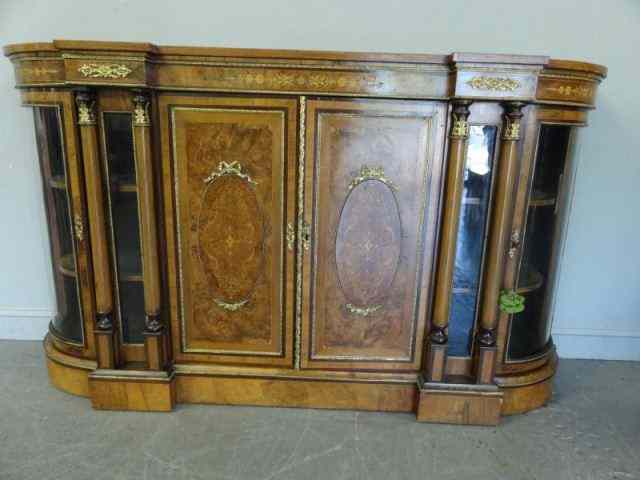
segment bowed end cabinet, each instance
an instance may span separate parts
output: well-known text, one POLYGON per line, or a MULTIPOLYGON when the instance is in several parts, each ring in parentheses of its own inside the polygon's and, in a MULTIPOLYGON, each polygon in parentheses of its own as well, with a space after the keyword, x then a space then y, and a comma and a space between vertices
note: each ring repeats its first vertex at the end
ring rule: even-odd
POLYGON ((549 400, 557 359, 550 333, 555 286, 574 174, 573 147, 577 131, 585 125, 606 69, 598 65, 536 56, 466 54, 422 55, 164 47, 140 43, 58 41, 7 46, 23 105, 33 107, 49 232, 58 312, 44 341, 50 379, 59 389, 89 398, 96 409, 168 411, 181 402, 416 412, 419 421, 496 425, 500 416, 532 410, 549 400))

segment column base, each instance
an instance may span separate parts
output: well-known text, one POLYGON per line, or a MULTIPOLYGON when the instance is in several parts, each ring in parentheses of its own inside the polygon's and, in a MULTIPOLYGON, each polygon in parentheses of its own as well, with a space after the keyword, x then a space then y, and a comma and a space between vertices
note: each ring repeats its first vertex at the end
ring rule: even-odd
POLYGON ((164 412, 173 410, 176 402, 175 373, 171 372, 143 370, 112 370, 98 369, 88 375, 89 392, 93 408, 101 410, 123 410, 164 412))
POLYGON ((477 385, 419 382, 418 398, 416 414, 417 420, 421 422, 446 423, 451 424, 496 426, 500 421, 503 399, 503 393, 496 385, 477 385))
POLYGON ((448 346, 446 343, 442 344, 431 342, 427 350, 427 362, 426 360, 427 367, 425 373, 424 373, 426 381, 431 382, 444 382, 446 375, 446 367, 448 346))

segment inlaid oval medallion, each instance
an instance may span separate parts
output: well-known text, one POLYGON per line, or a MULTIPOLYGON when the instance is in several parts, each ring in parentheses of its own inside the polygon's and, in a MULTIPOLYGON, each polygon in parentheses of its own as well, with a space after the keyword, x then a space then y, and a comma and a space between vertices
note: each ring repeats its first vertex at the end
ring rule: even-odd
POLYGON ((249 298, 262 270, 264 234, 262 220, 257 198, 254 190, 245 179, 230 174, 218 178, 207 186, 203 195, 196 231, 200 261, 215 300, 230 303, 244 302, 249 298))
POLYGON ((391 188, 380 180, 366 180, 356 185, 350 192, 343 206, 338 225, 336 240, 336 260, 338 277, 344 294, 349 303, 349 308, 373 309, 377 310, 386 297, 393 282, 400 259, 401 247, 401 223, 399 209, 391 188))

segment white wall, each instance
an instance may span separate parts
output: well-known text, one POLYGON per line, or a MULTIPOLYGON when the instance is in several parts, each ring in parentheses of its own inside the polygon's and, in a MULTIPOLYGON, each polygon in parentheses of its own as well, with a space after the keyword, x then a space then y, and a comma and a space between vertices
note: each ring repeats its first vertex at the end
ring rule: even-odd
MULTIPOLYGON (((55 38, 134 41, 186 45, 440 53, 464 51, 550 55, 555 58, 582 59, 608 65, 610 74, 601 87, 597 111, 590 116, 591 127, 582 136, 574 204, 570 222, 555 314, 555 336, 561 355, 570 357, 640 359, 640 195, 636 192, 640 181, 640 135, 636 118, 640 112, 640 69, 636 50, 640 44, 640 0, 587 1, 583 0, 490 1, 392 1, 302 0, 206 1, 0 0, 0 44, 51 40, 55 38)), ((19 107, 18 94, 12 90, 13 72, 8 61, 0 59, 0 284, 0 338, 42 338, 53 307, 53 291, 31 113, 19 107)))

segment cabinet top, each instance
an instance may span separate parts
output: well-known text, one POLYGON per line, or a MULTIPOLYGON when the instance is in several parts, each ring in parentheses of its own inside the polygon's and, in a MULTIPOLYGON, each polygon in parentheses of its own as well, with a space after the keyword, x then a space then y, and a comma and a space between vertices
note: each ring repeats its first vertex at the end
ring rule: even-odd
POLYGON ((210 91, 260 91, 282 93, 320 94, 414 98, 475 98, 565 103, 593 107, 597 85, 607 74, 607 67, 587 62, 551 59, 545 56, 460 53, 445 55, 225 48, 158 46, 148 43, 140 43, 55 40, 48 43, 25 43, 4 46, 4 53, 15 65, 17 87, 60 86, 84 84, 115 85, 164 89, 182 89, 210 91))

